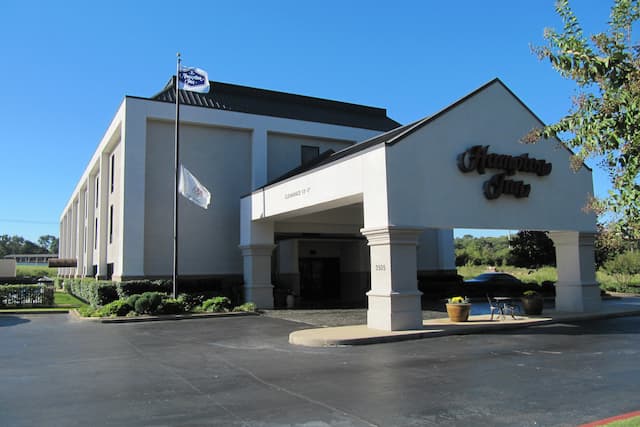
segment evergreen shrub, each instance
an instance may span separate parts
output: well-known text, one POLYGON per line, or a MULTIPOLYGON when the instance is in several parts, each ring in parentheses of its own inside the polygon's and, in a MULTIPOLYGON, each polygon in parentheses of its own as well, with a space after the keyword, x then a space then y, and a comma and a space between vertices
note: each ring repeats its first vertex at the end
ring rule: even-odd
POLYGON ((203 302, 202 307, 203 311, 208 312, 223 312, 228 311, 231 304, 229 298, 221 296, 219 296, 207 300, 203 302))

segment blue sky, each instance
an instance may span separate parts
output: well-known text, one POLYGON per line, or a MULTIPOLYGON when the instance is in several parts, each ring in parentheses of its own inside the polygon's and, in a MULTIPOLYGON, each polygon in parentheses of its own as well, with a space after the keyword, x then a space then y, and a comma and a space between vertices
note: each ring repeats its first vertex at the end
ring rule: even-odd
MULTIPOLYGON (((108 2, 64 1, 3 2, 0 6, 2 50, 0 80, 5 83, 0 110, 2 165, 0 169, 0 234, 20 235, 35 241, 41 234, 57 234, 59 216, 100 139, 125 95, 148 97, 160 91, 175 71, 176 52, 182 52, 183 64, 206 69, 213 80, 387 108, 388 115, 403 124, 434 113, 495 77, 501 78, 544 122, 551 123, 567 112, 576 87, 530 53, 530 45, 542 45, 544 27, 562 28, 552 0, 461 0, 454 2, 426 0, 382 2, 353 0, 293 1, 242 1, 182 2, 188 7, 177 13, 178 2, 117 0, 108 2)), ((600 0, 573 0, 575 10, 587 33, 605 30, 611 2, 600 0)), ((606 194, 607 176, 596 169, 594 179, 597 196, 606 194)))

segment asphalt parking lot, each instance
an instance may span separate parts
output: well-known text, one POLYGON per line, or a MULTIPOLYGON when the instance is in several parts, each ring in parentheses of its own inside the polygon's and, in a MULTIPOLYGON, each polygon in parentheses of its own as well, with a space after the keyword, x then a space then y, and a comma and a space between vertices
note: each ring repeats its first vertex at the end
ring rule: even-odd
POLYGON ((286 341, 289 333, 309 325, 268 317, 218 318, 147 323, 105 324, 76 320, 66 315, 0 316, 0 425, 15 426, 307 426, 570 426, 638 409, 640 365, 639 317, 550 325, 513 331, 464 336, 455 336, 358 347, 311 348, 292 346, 286 341))

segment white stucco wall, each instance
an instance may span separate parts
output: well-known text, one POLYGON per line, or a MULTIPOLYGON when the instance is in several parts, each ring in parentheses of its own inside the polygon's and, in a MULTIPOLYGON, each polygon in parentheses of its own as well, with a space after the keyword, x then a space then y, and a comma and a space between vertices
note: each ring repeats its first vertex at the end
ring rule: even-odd
POLYGON ((0 259, 0 277, 16 277, 16 261, 13 259, 0 259))
POLYGON ((593 191, 591 172, 584 167, 576 173, 569 168, 569 151, 552 141, 543 141, 537 144, 525 145, 518 142, 529 130, 540 125, 536 118, 500 84, 496 82, 395 144, 387 147, 389 218, 391 225, 419 225, 437 228, 474 228, 595 231, 595 215, 582 210, 593 191), (508 179, 521 180, 532 186, 529 198, 517 198, 506 194, 494 200, 487 200, 483 193, 483 183, 501 171, 488 169, 483 176, 475 172, 462 173, 457 166, 457 155, 476 145, 490 145, 489 152, 516 156, 525 153, 553 164, 551 175, 541 177, 531 173, 518 172, 508 179))
POLYGON ((301 146, 313 146, 319 148, 319 154, 331 149, 337 152, 347 147, 357 141, 334 140, 330 139, 297 135, 289 135, 278 133, 268 133, 268 179, 272 180, 301 165, 301 146))
MULTIPOLYGON (((206 211, 182 197, 179 198, 179 274, 199 275, 214 272, 218 274, 238 274, 242 271, 241 258, 238 250, 239 238, 239 198, 250 191, 251 171, 251 136, 249 132, 230 129, 182 124, 181 129, 181 161, 212 194, 212 203, 206 211)), ((148 121, 147 134, 145 209, 145 245, 144 270, 146 275, 170 275, 172 270, 174 137, 173 122, 148 121)))

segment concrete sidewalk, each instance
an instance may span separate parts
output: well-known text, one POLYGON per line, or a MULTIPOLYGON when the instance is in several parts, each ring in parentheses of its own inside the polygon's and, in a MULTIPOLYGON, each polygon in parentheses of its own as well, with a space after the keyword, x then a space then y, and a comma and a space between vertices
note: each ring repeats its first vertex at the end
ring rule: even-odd
POLYGON ((500 330, 526 327, 534 325, 557 323, 640 315, 640 298, 636 297, 603 300, 601 310, 593 313, 573 313, 559 312, 555 310, 545 310, 544 316, 516 316, 516 320, 507 315, 505 319, 490 320, 490 315, 484 314, 470 316, 469 321, 460 323, 452 322, 447 318, 429 319, 423 321, 423 329, 403 331, 386 331, 368 328, 364 325, 358 325, 310 329, 295 331, 289 335, 289 343, 298 345, 315 347, 349 345, 363 345, 453 335, 472 334, 500 330))

